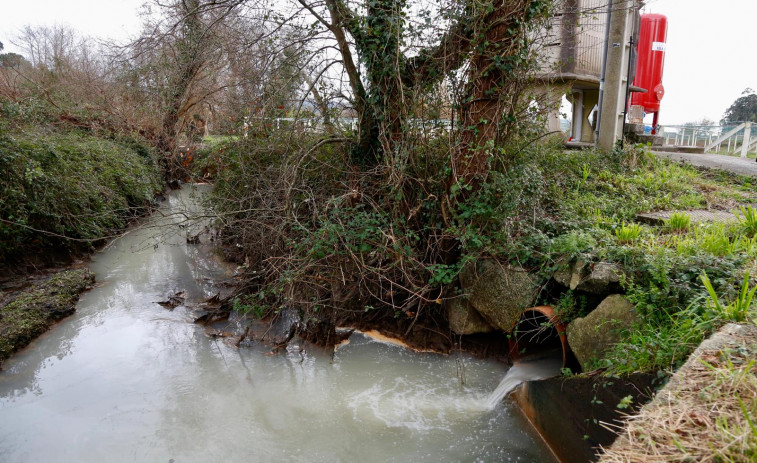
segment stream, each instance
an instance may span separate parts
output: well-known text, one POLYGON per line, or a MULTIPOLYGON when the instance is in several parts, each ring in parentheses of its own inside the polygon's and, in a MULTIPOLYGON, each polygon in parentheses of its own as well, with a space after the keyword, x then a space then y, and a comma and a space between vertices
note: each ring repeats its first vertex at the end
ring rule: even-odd
POLYGON ((372 462, 555 462, 554 457, 513 403, 491 397, 507 371, 505 364, 458 354, 419 353, 357 333, 333 353, 292 341, 286 351, 274 354, 264 345, 242 348, 206 334, 204 327, 193 324, 194 314, 189 307, 223 290, 216 282, 230 279, 234 270, 216 260, 208 244, 188 245, 185 238, 203 225, 186 226, 181 211, 199 211, 195 195, 204 188, 187 186, 170 194, 156 215, 95 255, 89 265, 99 281, 94 289, 82 295, 75 313, 6 362, 0 378, 0 461, 8 462, 372 462), (187 303, 169 311, 156 303, 181 290, 187 303), (460 380, 460 364, 464 364, 464 386, 460 380))

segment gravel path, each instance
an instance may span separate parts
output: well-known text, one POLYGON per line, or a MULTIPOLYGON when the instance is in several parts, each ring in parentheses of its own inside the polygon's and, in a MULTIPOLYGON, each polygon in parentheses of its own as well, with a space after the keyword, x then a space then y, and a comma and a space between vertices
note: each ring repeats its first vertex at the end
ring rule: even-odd
POLYGON ((713 154, 694 154, 663 152, 654 152, 655 155, 677 161, 688 163, 692 165, 697 166, 715 169, 721 169, 743 175, 757 176, 757 162, 752 159, 713 154))

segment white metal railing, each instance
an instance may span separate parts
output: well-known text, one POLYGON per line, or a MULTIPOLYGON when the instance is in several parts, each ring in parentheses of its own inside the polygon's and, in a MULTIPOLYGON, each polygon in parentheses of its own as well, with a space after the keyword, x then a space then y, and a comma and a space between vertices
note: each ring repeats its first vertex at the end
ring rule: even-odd
POLYGON ((665 139, 665 144, 684 147, 697 147, 704 148, 705 152, 714 152, 732 155, 737 154, 742 157, 747 157, 748 153, 757 151, 757 137, 752 135, 752 123, 748 122, 733 126, 664 126, 662 134, 665 139))

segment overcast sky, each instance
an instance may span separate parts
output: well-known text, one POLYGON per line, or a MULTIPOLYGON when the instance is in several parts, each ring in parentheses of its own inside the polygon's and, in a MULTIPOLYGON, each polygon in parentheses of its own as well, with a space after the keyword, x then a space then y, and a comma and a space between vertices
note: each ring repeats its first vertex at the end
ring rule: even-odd
POLYGON ((721 0, 717 1, 691 0, 649 0, 644 12, 664 14, 669 19, 668 41, 663 81, 666 91, 660 110, 660 123, 664 125, 688 122, 706 117, 718 123, 732 102, 748 87, 757 90, 757 61, 753 53, 757 46, 755 35, 755 22, 757 18, 757 0, 721 0))
POLYGON ((3 0, 0 4, 0 41, 4 43, 6 51, 20 52, 10 43, 20 28, 26 25, 68 25, 84 35, 100 38, 115 38, 124 39, 139 32, 141 22, 137 12, 145 0, 3 0))
MULTIPOLYGON (((751 53, 757 46, 753 31, 757 13, 757 0, 721 0, 716 2, 701 0, 648 0, 645 12, 665 14, 669 20, 668 42, 664 76, 663 80, 666 90, 660 113, 660 124, 677 124, 707 118, 718 122, 728 107, 748 87, 757 90, 757 60, 751 53)), ((19 29, 27 24, 36 25, 68 24, 84 34, 96 37, 124 39, 138 32, 140 23, 137 11, 144 0, 5 0, 0 8, 0 39, 6 46, 6 51, 17 51, 10 42, 19 29)))

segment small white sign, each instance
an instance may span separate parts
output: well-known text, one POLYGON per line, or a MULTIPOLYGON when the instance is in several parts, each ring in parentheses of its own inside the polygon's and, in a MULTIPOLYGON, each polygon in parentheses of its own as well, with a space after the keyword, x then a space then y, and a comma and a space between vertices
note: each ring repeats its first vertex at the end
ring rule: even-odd
POLYGON ((662 42, 653 42, 652 47, 652 51, 660 51, 665 52, 666 50, 666 43, 662 42))

